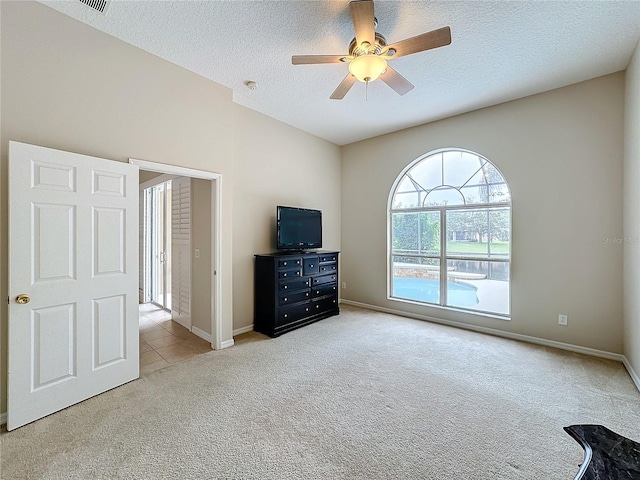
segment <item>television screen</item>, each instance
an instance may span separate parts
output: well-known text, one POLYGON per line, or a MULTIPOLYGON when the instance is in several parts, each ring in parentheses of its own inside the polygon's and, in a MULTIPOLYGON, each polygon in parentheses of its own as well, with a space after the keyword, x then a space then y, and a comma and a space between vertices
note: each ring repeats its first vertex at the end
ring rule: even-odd
POLYGON ((301 250, 309 248, 318 248, 322 247, 322 222, 321 211, 309 209, 279 206, 277 208, 277 250, 301 250))

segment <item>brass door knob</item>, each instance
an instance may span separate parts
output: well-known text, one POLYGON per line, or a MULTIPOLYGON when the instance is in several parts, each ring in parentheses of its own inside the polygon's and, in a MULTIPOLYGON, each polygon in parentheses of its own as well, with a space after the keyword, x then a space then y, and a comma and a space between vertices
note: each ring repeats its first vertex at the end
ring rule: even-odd
POLYGON ((27 304, 30 302, 30 298, 29 295, 25 294, 21 294, 17 296, 15 300, 17 304, 27 304))

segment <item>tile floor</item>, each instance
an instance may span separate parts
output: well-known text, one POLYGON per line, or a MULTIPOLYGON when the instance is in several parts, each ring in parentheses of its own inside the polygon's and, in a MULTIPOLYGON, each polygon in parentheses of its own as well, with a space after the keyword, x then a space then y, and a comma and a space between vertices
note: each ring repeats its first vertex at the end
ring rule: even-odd
POLYGON ((179 324, 172 321, 170 313, 152 304, 140 304, 139 308, 140 314, 139 318, 140 326, 140 376, 144 375, 159 369, 182 361, 192 357, 212 350, 210 343, 195 335, 179 324))

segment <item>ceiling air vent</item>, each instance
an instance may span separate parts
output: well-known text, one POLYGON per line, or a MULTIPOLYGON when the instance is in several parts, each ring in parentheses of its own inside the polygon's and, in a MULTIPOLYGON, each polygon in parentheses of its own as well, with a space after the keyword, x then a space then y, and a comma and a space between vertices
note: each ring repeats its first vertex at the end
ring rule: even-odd
POLYGON ((106 10, 109 3, 109 0, 78 0, 78 1, 103 14, 104 14, 106 10))

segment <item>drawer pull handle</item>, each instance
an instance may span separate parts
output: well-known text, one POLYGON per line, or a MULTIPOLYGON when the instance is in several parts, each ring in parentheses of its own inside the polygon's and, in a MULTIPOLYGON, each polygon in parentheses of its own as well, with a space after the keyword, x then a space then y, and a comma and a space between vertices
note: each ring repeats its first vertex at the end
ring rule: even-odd
POLYGON ((306 294, 307 298, 309 295, 308 291, 306 294))
POLYGON ((314 265, 312 264, 311 263, 310 268, 313 268, 314 265))
POLYGON ((284 299, 284 302, 287 302, 288 300, 288 299, 286 296, 284 299))
POLYGON ((305 311, 308 312, 309 310, 309 308, 306 308, 305 311))
POLYGON ((283 261, 283 265, 286 266, 287 264, 286 260, 284 263, 283 261))
POLYGON ((284 318, 288 318, 288 314, 284 314, 284 318))
POLYGON ((287 273, 285 273, 284 272, 283 277, 286 277, 287 275, 287 273))
POLYGON ((287 284, 286 286, 285 284, 283 288, 286 290, 288 288, 287 284))
POLYGON ((319 309, 321 307, 318 305, 316 305, 316 309, 319 309))

